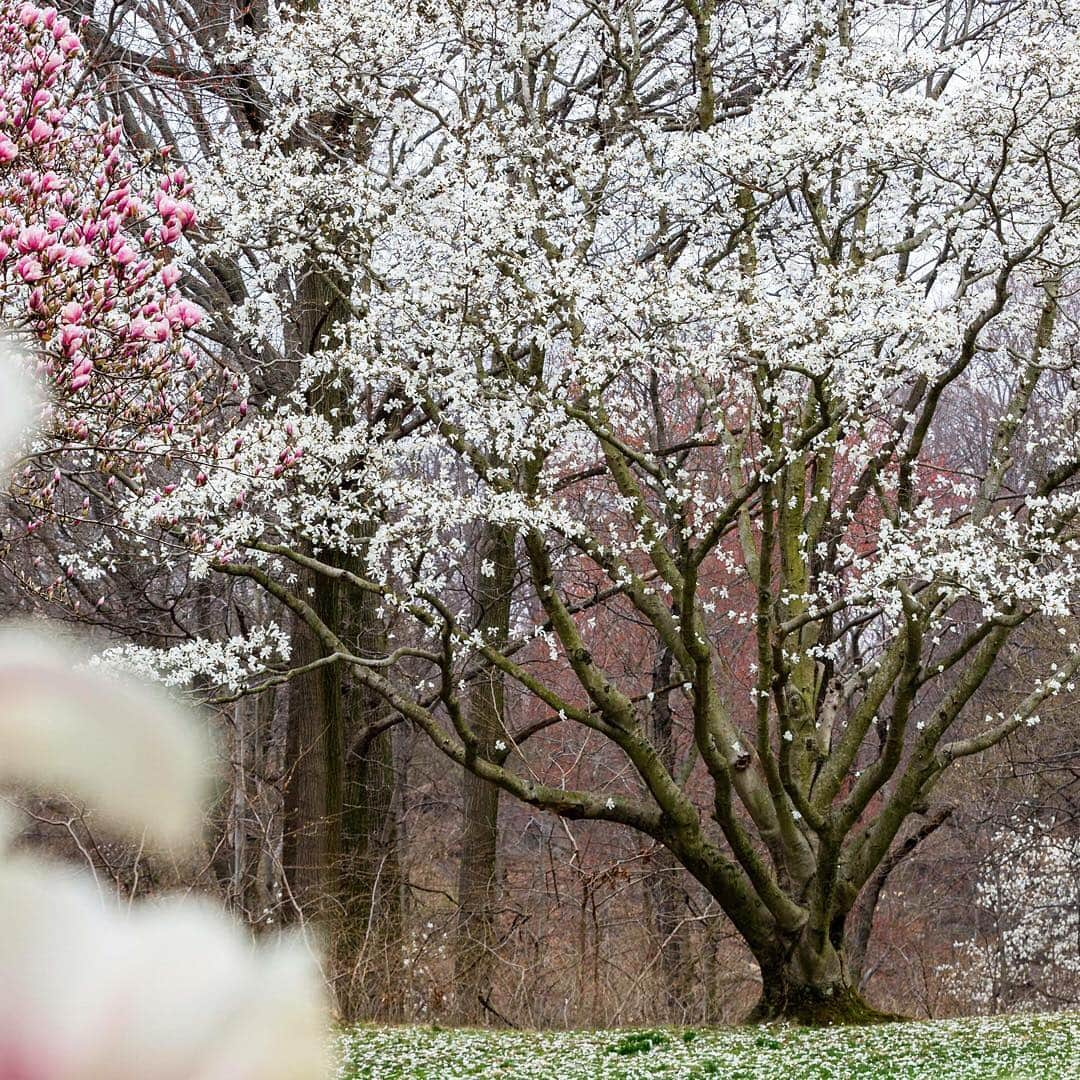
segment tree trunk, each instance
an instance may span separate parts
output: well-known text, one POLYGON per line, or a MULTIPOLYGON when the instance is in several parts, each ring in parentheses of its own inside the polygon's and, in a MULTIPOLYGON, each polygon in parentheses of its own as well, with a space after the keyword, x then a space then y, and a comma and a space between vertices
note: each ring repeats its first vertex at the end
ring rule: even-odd
MULTIPOLYGON (((499 895, 497 858, 499 789, 465 768, 462 775, 463 821, 459 870, 455 960, 455 1014, 459 1023, 478 1023, 485 1018, 484 1002, 490 999, 496 932, 496 915, 499 895)), ((477 628, 496 646, 505 642, 508 632, 511 595, 515 569, 513 532, 490 524, 481 539, 476 587, 478 609, 477 628)), ((476 742, 470 751, 498 761, 506 753, 495 744, 506 737, 504 726, 504 690, 501 676, 490 670, 477 679, 468 696, 468 722, 476 742)))
POLYGON ((341 917, 335 936, 337 1005, 344 1019, 352 1021, 362 1019, 400 1020, 402 1015, 402 876, 398 845, 396 779, 391 730, 365 741, 349 758, 343 843, 345 848, 341 876, 341 917))
MULTIPOLYGON (((341 830, 344 771, 344 746, 340 691, 340 674, 336 665, 327 665, 293 679, 289 689, 289 740, 287 762, 285 868, 294 912, 304 918, 323 915, 330 909, 337 890, 337 873, 341 850, 341 830)), ((298 665, 309 663, 323 655, 322 647, 308 627, 297 619, 293 632, 293 662, 298 665)), ((336 585, 320 577, 314 584, 314 607, 324 619, 332 620, 336 613, 336 585)))
MULTIPOLYGON (((661 848, 652 859, 653 870, 646 879, 658 948, 666 1008, 672 1021, 680 1021, 687 1014, 691 989, 697 980, 694 970, 694 955, 690 939, 683 868, 666 848, 661 848)), ((651 738, 665 767, 671 772, 675 764, 675 746, 669 686, 672 680, 673 658, 670 650, 664 649, 658 653, 652 676, 651 738)))
POLYGON ((863 999, 851 976, 843 947, 829 942, 818 952, 811 951, 804 938, 785 953, 760 962, 762 989, 759 1001, 748 1018, 749 1022, 786 1021, 809 1026, 882 1022, 898 1018, 873 1009, 863 999))
MULTIPOLYGON (((361 682, 344 674, 341 683, 347 745, 341 859, 339 870, 339 914, 333 934, 334 986, 339 1011, 344 1020, 373 1019, 398 1020, 402 1013, 403 885, 398 841, 397 786, 391 727, 382 727, 387 721, 387 705, 361 682)), ((339 631, 357 656, 373 659, 386 655, 386 638, 377 612, 378 600, 370 594, 351 591, 341 596, 339 631)), ((334 559, 334 564, 356 573, 363 572, 360 558, 334 559)))

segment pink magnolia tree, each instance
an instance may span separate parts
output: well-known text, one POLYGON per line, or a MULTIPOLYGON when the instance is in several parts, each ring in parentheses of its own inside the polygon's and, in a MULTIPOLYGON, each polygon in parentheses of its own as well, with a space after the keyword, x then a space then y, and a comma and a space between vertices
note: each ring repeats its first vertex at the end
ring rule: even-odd
POLYGON ((82 45, 72 25, 54 9, 4 1, 0 7, 0 322, 28 347, 49 394, 40 440, 16 474, 15 493, 29 510, 26 527, 34 532, 57 502, 56 492, 66 476, 102 470, 136 483, 179 426, 197 437, 205 407, 205 376, 197 373, 195 357, 184 333, 200 322, 201 312, 178 293, 177 243, 196 220, 184 169, 170 169, 168 149, 138 155, 125 146, 119 122, 100 122, 81 90, 82 45))

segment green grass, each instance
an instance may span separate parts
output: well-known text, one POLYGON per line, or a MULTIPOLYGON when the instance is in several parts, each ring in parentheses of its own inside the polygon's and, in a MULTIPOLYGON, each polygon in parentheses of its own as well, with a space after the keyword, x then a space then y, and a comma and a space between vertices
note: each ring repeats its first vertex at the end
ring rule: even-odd
POLYGON ((1059 1080, 1080 1076, 1080 1014, 1038 1015, 816 1029, 780 1026, 721 1029, 631 1029, 583 1032, 497 1032, 429 1027, 359 1027, 341 1036, 342 1061, 337 1080, 454 1080, 471 1077, 529 1080, 772 1080, 883 1078, 938 1080, 945 1078, 1045 1078, 1059 1080))

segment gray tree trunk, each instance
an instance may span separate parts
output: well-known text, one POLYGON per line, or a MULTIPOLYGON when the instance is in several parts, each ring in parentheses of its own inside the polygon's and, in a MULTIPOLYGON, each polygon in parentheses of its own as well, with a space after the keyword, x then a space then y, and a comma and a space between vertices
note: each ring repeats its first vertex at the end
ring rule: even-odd
MULTIPOLYGON (((497 911, 499 898, 498 837, 499 789, 465 768, 462 774, 463 819, 459 870, 455 960, 455 1014, 459 1023, 478 1023, 486 1017, 485 1002, 490 1000, 497 936, 497 911)), ((513 533, 496 525, 487 525, 481 539, 476 580, 477 627, 492 644, 504 644, 508 634, 511 596, 515 572, 513 533)), ((504 726, 504 689, 502 677, 490 669, 472 685, 467 698, 467 720, 475 741, 468 752, 499 761, 506 751, 497 749, 496 743, 507 738, 504 726)))

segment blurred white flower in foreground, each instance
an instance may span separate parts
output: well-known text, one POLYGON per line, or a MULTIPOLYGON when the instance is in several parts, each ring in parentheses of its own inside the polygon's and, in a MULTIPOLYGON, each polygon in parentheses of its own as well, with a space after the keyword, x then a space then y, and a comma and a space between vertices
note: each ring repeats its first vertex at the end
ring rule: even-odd
POLYGON ((40 412, 41 399, 33 382, 25 373, 25 366, 17 347, 0 337, 0 468, 9 469, 12 463, 11 459, 24 439, 40 412))
MULTIPOLYGON (((185 899, 120 907, 100 894, 89 876, 34 857, 5 851, 0 829, 0 1080, 311 1080, 324 1074, 325 1032, 322 988, 312 959, 300 939, 285 938, 256 948, 241 928, 209 903, 185 899)), ((179 844, 197 834, 208 773, 208 744, 198 724, 160 691, 78 668, 79 657, 39 631, 13 625, 0 631, 0 788, 16 784, 77 797, 106 822, 161 844, 179 844)), ((3 403, 33 401, 18 385, 18 363, 0 348, 0 461, 14 448, 28 406, 8 408, 3 403)))
POLYGON ((145 830, 149 838, 165 845, 179 844, 193 836, 201 820, 201 812, 207 790, 209 746, 195 722, 161 691, 80 667, 84 657, 23 623, 0 627, 0 781, 28 786, 34 790, 75 796, 115 826, 137 836, 145 830))
POLYGON ((298 942, 286 941, 254 949, 243 931, 210 905, 188 900, 137 904, 129 910, 104 903, 87 877, 17 856, 6 860, 0 879, 0 1076, 7 1080, 303 1080, 321 1075, 324 1030, 320 988, 312 963, 298 942))

